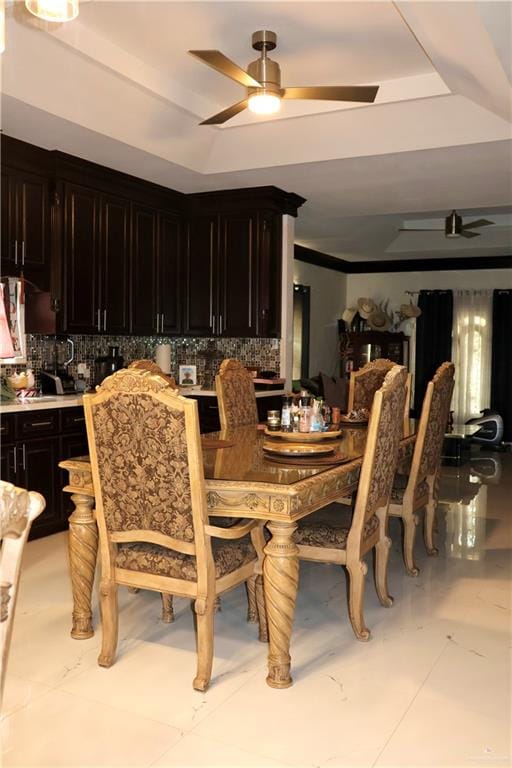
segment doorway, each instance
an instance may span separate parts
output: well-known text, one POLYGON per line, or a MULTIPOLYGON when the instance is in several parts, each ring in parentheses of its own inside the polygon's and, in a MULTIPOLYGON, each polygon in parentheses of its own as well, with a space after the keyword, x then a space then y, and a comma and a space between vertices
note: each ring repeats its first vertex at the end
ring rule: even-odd
POLYGON ((309 354, 310 332, 310 286, 298 284, 294 284, 293 297, 293 371, 292 375, 293 381, 298 383, 300 388, 300 379, 309 377, 309 354))

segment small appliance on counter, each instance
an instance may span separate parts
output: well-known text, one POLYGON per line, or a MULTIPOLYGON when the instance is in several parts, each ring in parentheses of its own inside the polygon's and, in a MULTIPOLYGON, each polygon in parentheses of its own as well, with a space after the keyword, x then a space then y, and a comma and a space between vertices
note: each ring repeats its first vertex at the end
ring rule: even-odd
POLYGON ((124 367, 124 359, 120 354, 120 348, 117 346, 110 346, 108 355, 100 356, 95 359, 95 384, 98 385, 107 377, 124 367))
POLYGON ((41 389, 43 394, 57 395, 76 394, 75 382, 74 378, 70 375, 67 368, 74 358, 74 343, 69 337, 63 336, 56 336, 54 342, 53 360, 45 365, 40 372, 41 389))

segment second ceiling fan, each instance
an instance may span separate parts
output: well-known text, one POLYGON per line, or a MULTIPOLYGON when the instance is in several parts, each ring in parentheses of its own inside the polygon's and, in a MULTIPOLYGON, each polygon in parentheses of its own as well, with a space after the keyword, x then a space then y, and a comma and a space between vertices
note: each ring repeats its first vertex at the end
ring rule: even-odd
POLYGON ((379 86, 331 86, 281 87, 281 76, 279 64, 268 57, 267 53, 277 46, 277 36, 273 31, 263 30, 252 34, 252 47, 261 53, 260 57, 249 64, 246 72, 218 50, 191 50, 190 53, 204 63, 247 88, 247 97, 200 123, 202 125, 222 124, 247 108, 258 114, 272 114, 278 111, 282 99, 301 99, 374 103, 379 86))

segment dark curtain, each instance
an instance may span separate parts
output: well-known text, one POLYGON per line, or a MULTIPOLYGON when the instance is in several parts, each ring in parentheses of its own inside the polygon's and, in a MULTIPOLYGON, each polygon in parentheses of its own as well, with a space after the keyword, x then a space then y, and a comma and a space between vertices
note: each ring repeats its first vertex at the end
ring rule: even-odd
POLYGON ((452 356, 453 295, 451 291, 432 290, 434 291, 420 290, 418 304, 422 312, 416 323, 416 364, 414 409, 416 417, 420 415, 423 400, 427 385, 442 362, 451 360, 452 356))
POLYGON ((494 290, 493 295, 492 359, 491 384, 491 407, 502 415, 504 422, 504 440, 508 442, 512 441, 512 290, 494 290))

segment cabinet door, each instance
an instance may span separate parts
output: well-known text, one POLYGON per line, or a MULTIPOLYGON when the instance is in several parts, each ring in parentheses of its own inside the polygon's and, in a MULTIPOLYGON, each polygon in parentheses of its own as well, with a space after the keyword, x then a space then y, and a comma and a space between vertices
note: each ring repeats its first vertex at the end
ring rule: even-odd
POLYGON ((66 184, 64 191, 65 200, 64 207, 64 270, 65 278, 64 323, 66 331, 76 333, 96 333, 100 330, 101 310, 99 299, 99 228, 100 196, 98 192, 78 185, 66 184))
POLYGON ((194 217, 188 224, 188 239, 185 263, 184 290, 184 333, 188 335, 205 336, 213 336, 215 329, 215 313, 217 309, 214 295, 215 285, 215 274, 217 254, 217 225, 215 216, 206 215, 194 217))
POLYGON ((35 520, 31 529, 30 538, 36 538, 62 530, 66 527, 66 523, 62 516, 61 490, 59 486, 60 474, 58 467, 59 455, 59 437, 46 437, 16 443, 18 458, 17 484, 22 487, 42 494, 46 502, 46 507, 40 517, 35 520))
POLYGON ((50 264, 50 222, 49 181, 45 178, 25 172, 17 171, 16 195, 18 214, 18 234, 21 241, 21 266, 30 274, 40 272, 49 276, 50 264))
POLYGON ((281 297, 282 275, 282 215, 271 212, 260 212, 258 219, 258 252, 259 256, 258 271, 259 275, 258 286, 257 335, 261 337, 279 337, 281 329, 281 297))
POLYGON ((158 310, 160 317, 159 332, 165 335, 179 334, 182 329, 181 294, 182 289, 181 282, 181 253, 180 222, 179 217, 171 214, 160 214, 159 221, 159 242, 157 283, 158 303, 158 310))
POLYGON ((16 192, 16 181, 6 168, 2 167, 1 180, 1 224, 2 228, 1 239, 1 245, 2 275, 6 275, 18 274, 17 265, 18 262, 17 257, 21 257, 21 253, 17 239, 16 192))
POLYGON ((157 274, 157 213, 154 209, 138 205, 133 205, 132 210, 132 281, 131 304, 131 329, 133 333, 142 335, 155 333, 157 328, 156 280, 157 274))
POLYGON ((223 215, 220 220, 219 288, 219 304, 217 334, 225 336, 240 337, 256 336, 257 289, 256 234, 256 215, 243 213, 223 215))
POLYGON ((102 200, 101 213, 100 287, 100 326, 102 331, 113 334, 128 334, 130 329, 129 312, 129 276, 130 254, 129 246, 130 226, 130 202, 121 198, 104 196, 102 200))
POLYGON ((16 463, 15 448, 13 444, 6 444, 2 441, 0 448, 0 477, 2 481, 9 482, 15 482, 15 475, 16 463))

